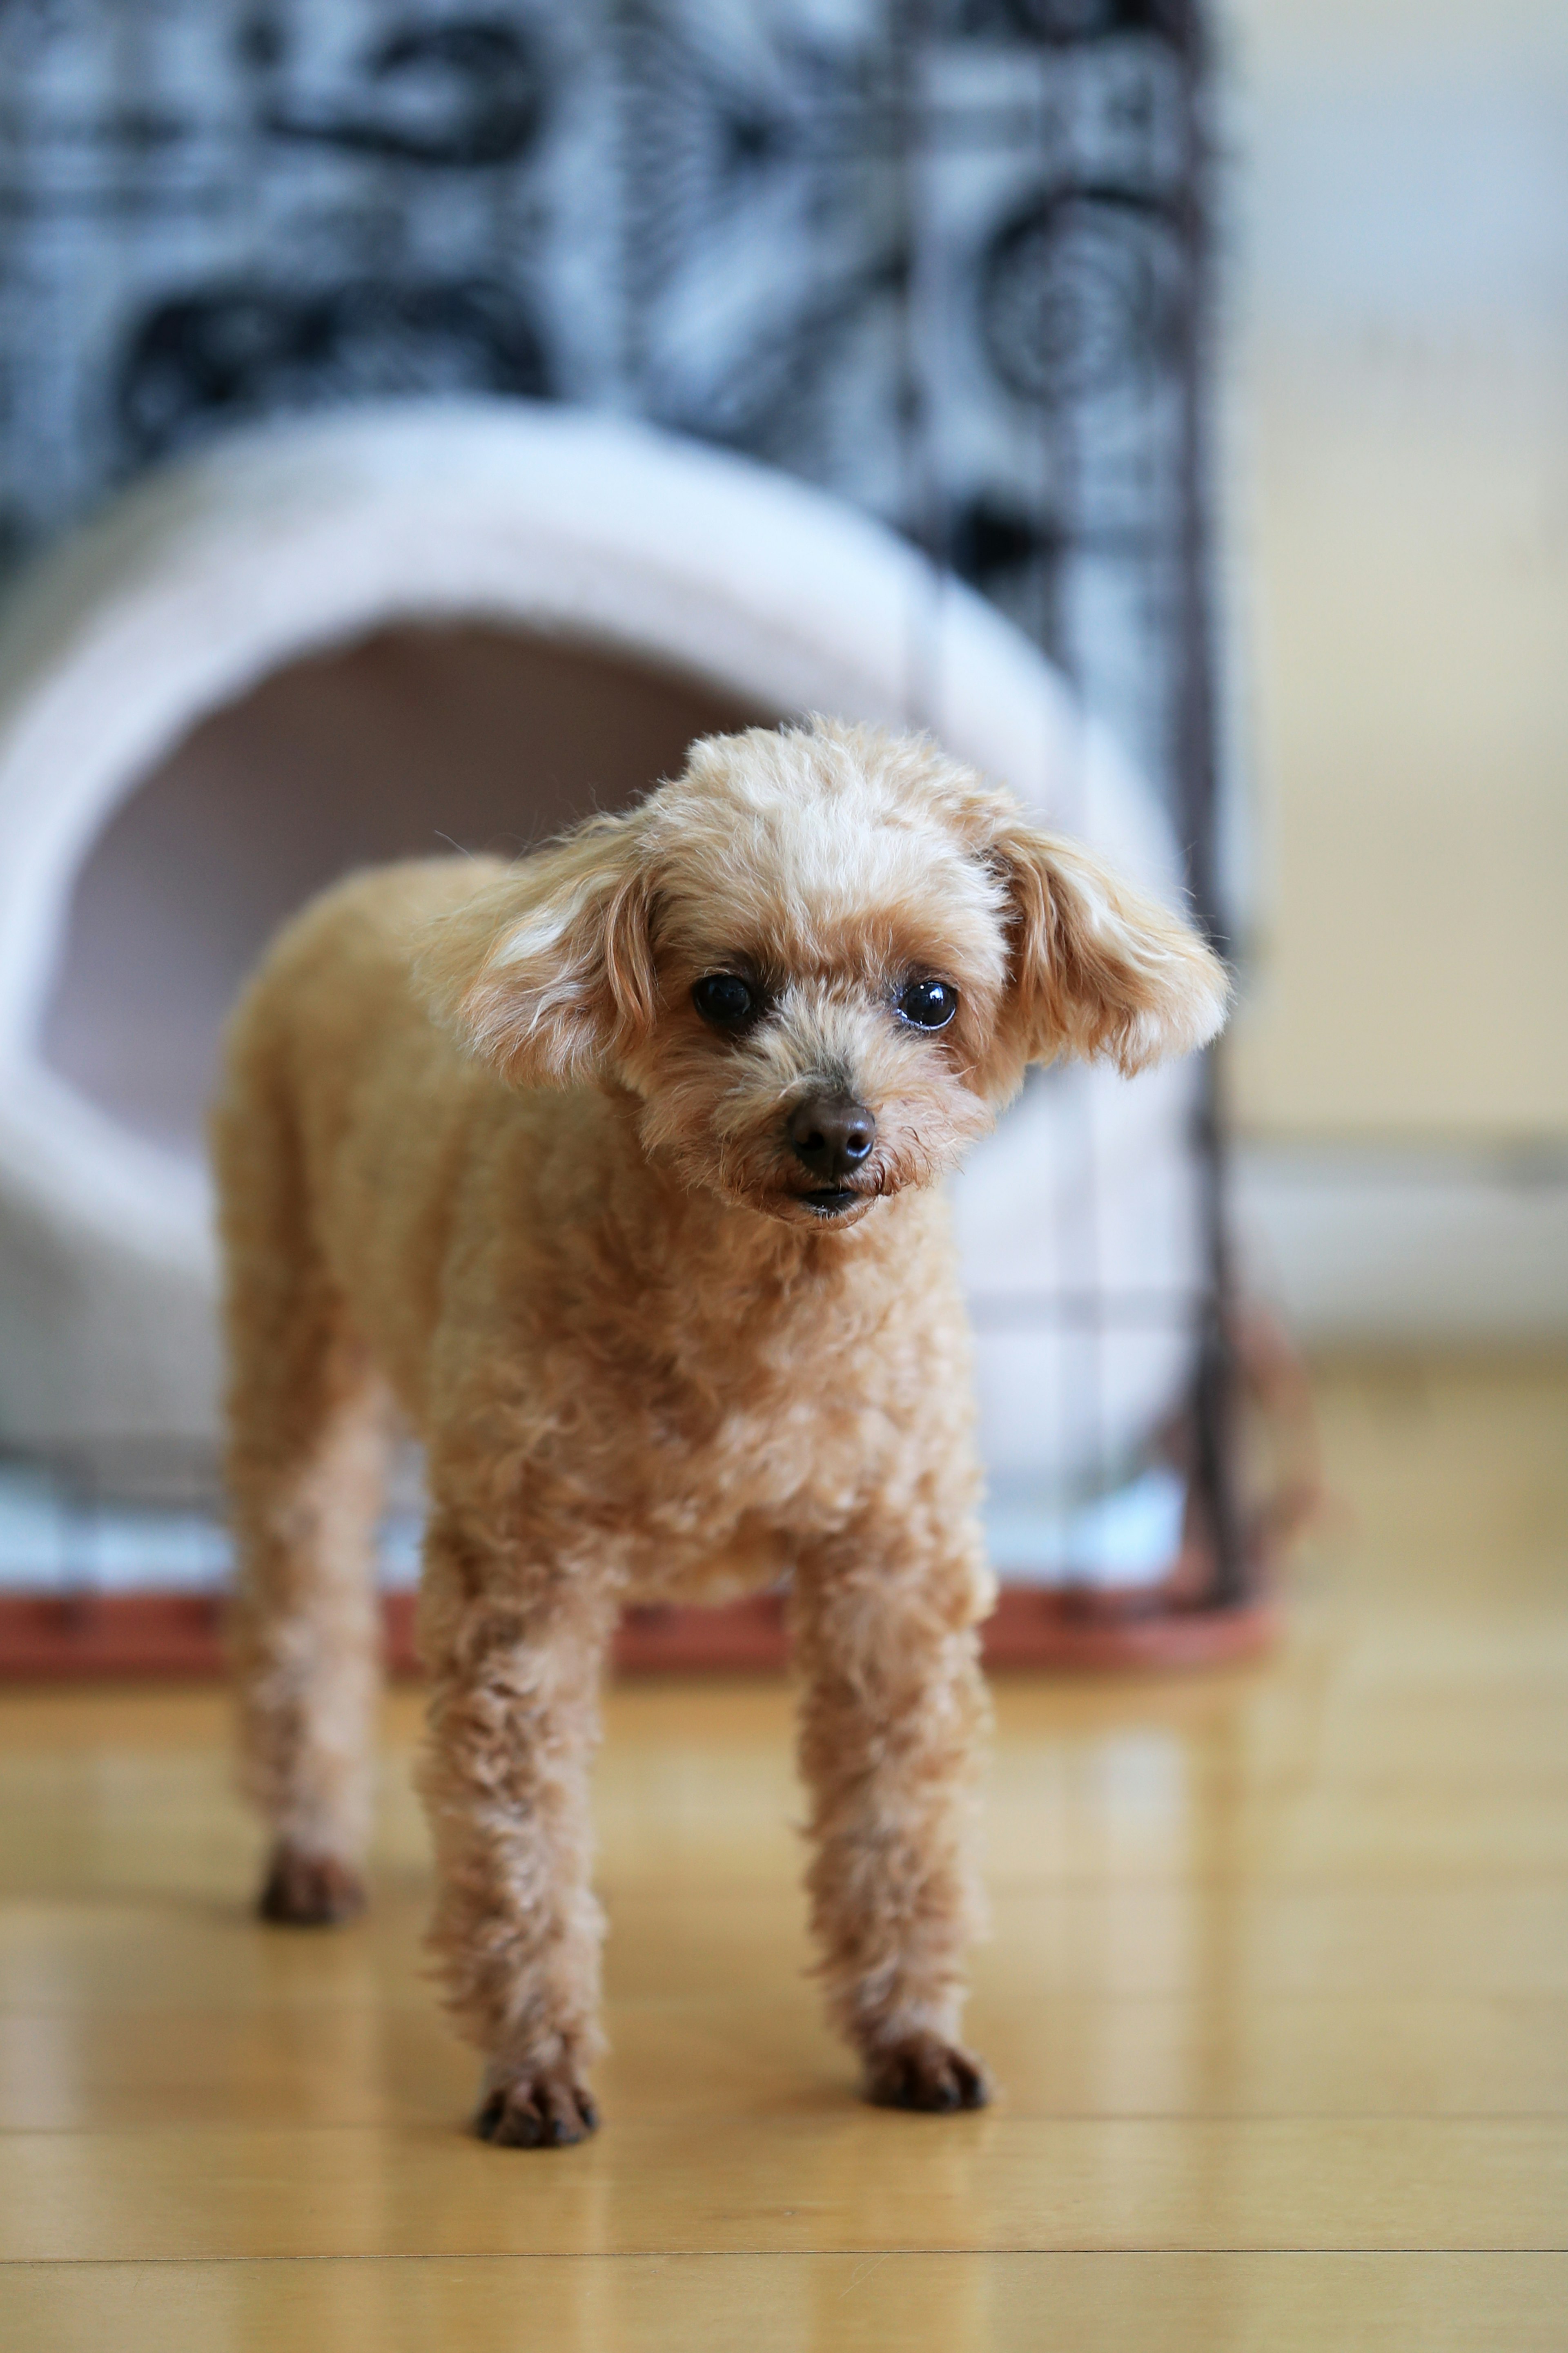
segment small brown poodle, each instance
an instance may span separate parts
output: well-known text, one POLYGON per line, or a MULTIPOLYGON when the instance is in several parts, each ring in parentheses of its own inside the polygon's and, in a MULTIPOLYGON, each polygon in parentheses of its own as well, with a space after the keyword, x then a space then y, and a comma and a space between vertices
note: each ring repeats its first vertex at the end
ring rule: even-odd
POLYGON ((422 1777, 439 1873, 432 1940, 453 2012, 486 2058, 479 2131, 500 2144, 559 2147, 593 2129, 602 1918, 590 1884, 589 1771, 605 1639, 626 1600, 711 1598, 788 1577, 803 1693, 798 1757, 810 1796, 812 1916, 833 2017, 862 2057, 872 2099, 920 2110, 977 2106, 987 2083, 957 2038, 974 1901, 966 1840, 984 1704, 975 1630, 993 1597, 980 1535, 966 1330, 941 1180, 1015 1092, 1029 1062, 1105 1054, 1129 1072, 1210 1039, 1227 999, 1223 968, 1191 930, 926 741, 824 722, 700 742, 682 777, 514 865, 458 859, 366 873, 329 892, 285 930, 235 1017, 214 1133, 226 1261, 231 1493, 242 1564, 236 1621, 247 1780, 274 1840, 261 1905, 269 1919, 323 1923, 359 1906, 377 1641, 371 1553, 393 1398, 425 1441, 430 1501, 419 1626, 432 1693, 422 1777))

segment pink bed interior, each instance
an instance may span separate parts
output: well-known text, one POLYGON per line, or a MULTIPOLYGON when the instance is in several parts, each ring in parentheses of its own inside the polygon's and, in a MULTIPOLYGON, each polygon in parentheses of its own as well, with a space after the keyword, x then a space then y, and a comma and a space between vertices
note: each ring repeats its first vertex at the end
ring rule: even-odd
POLYGON ((280 919, 331 879, 362 864, 461 848, 516 854, 595 807, 617 807, 679 765, 692 738, 769 717, 708 687, 616 656, 484 626, 394 629, 282 670, 201 725, 119 805, 79 871, 41 1043, 46 1063, 132 1131, 181 1151, 198 1152, 223 1017, 242 978, 280 919))

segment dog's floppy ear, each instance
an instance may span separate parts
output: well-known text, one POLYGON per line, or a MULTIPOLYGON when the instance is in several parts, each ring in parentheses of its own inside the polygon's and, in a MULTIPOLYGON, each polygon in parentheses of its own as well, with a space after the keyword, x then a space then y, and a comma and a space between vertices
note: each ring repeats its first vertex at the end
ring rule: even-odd
POLYGON ((592 819, 563 840, 523 859, 500 879, 434 924, 420 949, 419 975, 436 1008, 473 1050, 520 1085, 565 1084, 604 1067, 647 1032, 657 1012, 658 982, 649 934, 652 893, 640 853, 638 811, 592 819))
POLYGON ((1127 1075, 1208 1042, 1224 1023, 1230 987, 1223 965, 1186 923, 1161 904, 1124 883, 1082 847, 1037 831, 1021 820, 1005 824, 992 841, 992 858, 1011 903, 1011 977, 1020 1044, 1027 1060, 1049 1061, 1060 1055, 1109 1058, 1127 1075))

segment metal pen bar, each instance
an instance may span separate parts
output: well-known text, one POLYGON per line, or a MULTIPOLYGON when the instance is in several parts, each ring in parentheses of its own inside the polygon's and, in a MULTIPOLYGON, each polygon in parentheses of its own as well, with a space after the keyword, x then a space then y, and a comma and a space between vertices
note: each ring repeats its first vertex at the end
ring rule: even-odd
MULTIPOLYGON (((1211 104, 1211 47, 1203 13, 1193 9, 1184 88, 1186 167, 1177 220, 1186 250, 1189 291, 1182 314, 1182 421, 1179 585, 1182 610, 1181 681, 1176 719, 1176 775, 1193 913, 1218 954, 1229 945, 1218 892, 1215 624, 1211 565, 1209 414, 1205 393, 1214 332, 1211 104)), ((1208 1514, 1215 1563, 1214 1603, 1233 1608, 1247 1598, 1247 1576, 1233 1472, 1235 1373, 1227 1326, 1232 1282, 1226 1213, 1226 1154, 1215 1050, 1204 1057, 1202 1094, 1194 1126, 1194 1145, 1203 1166, 1204 1245, 1211 1289, 1194 1388, 1195 1481, 1208 1514)))
POLYGON ((1103 1323, 1131 1330, 1143 1326, 1181 1327, 1206 1320, 1210 1303, 1208 1291, 1157 1291, 1118 1293, 1115 1290, 1085 1290, 1069 1292, 1031 1292, 992 1297, 970 1295, 967 1303, 973 1324, 986 1330, 1026 1329, 1039 1324, 1073 1324, 1091 1329, 1103 1323))

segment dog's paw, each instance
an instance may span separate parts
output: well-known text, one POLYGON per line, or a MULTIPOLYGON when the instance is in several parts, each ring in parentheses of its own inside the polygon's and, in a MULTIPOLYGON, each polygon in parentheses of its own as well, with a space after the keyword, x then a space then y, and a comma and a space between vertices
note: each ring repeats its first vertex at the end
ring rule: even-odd
POLYGON ((474 2121, 478 2137, 497 2146, 518 2147, 562 2147, 580 2142, 597 2129, 597 2109, 586 2090, 568 2070, 542 2068, 525 2072, 488 2092, 474 2121))
POLYGON ((334 1926, 355 1916, 365 1905, 363 1883, 350 1866, 331 1857, 305 1854, 281 1844, 273 1854, 258 1904, 260 1917, 273 1923, 306 1926, 334 1926))
POLYGON ((932 2113, 978 2109, 989 2104, 991 2088, 984 2069, 973 2056, 933 2033, 917 2032, 868 2055, 867 2064, 867 2095, 874 2105, 932 2113))

